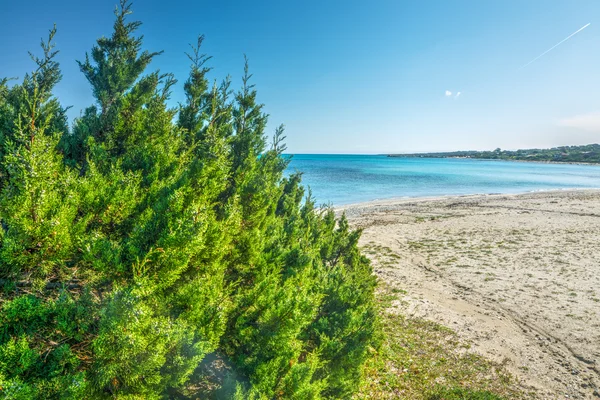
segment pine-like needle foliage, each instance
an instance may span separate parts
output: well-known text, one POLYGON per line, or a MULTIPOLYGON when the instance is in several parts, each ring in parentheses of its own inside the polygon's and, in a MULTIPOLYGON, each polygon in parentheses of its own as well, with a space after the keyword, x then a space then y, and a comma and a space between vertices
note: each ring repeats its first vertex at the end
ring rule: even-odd
POLYGON ((91 86, 97 103, 86 109, 69 130, 65 110, 51 92, 61 78, 53 42, 55 28, 42 44, 42 56, 32 56, 36 69, 16 85, 5 79, 0 81, 0 397, 12 399, 53 398, 131 398, 146 399, 182 396, 200 383, 203 359, 218 357, 236 372, 238 398, 348 398, 356 390, 362 366, 374 337, 374 280, 369 262, 357 249, 360 232, 350 230, 346 219, 337 220, 331 208, 317 209, 313 200, 306 196, 298 175, 284 176, 288 161, 283 155, 283 127, 278 128, 269 146, 264 135, 268 118, 259 102, 246 62, 242 88, 234 93, 227 78, 219 85, 208 82, 208 57, 200 53, 201 37, 189 56, 192 68, 184 86, 187 101, 174 110, 166 104, 175 81, 171 75, 145 71, 153 58, 161 53, 143 51, 142 38, 134 35, 140 23, 129 21, 130 5, 121 2, 111 37, 101 38, 79 66, 91 86))

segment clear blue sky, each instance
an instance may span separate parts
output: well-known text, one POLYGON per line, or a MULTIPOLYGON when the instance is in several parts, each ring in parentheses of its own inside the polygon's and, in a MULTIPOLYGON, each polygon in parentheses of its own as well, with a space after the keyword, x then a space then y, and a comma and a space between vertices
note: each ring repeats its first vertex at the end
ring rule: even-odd
MULTIPOLYGON (((151 64, 151 68, 175 73, 180 82, 173 95, 174 104, 183 99, 181 87, 186 78, 189 64, 184 53, 199 34, 206 34, 204 51, 212 56, 213 77, 219 79, 230 73, 238 85, 246 52, 260 97, 270 115, 269 136, 276 125, 286 123, 288 150, 294 153, 373 153, 535 147, 600 142, 600 0, 577 0, 363 1, 346 0, 292 1, 136 1, 133 18, 141 20, 146 49, 166 51, 151 64), (589 22, 591 25, 526 67, 521 67, 589 22)), ((80 1, 3 1, 0 29, 0 76, 21 76, 32 68, 26 50, 36 50, 40 39, 55 22, 58 28, 57 40, 64 77, 56 91, 64 105, 72 105, 71 118, 93 102, 89 86, 79 71, 75 59, 82 60, 99 36, 111 34, 115 0, 80 1)))

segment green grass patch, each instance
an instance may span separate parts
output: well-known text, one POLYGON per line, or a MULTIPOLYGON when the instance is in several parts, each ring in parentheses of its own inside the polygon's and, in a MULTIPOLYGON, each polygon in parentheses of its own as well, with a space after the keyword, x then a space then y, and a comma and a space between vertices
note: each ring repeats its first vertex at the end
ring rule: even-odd
POLYGON ((460 388, 453 388, 451 389, 442 387, 436 392, 427 397, 427 400, 501 400, 503 398, 488 391, 482 391, 472 390, 460 388))
POLYGON ((380 306, 381 344, 377 350, 373 349, 373 355, 364 367, 364 377, 361 389, 355 398, 364 399, 382 399, 453 400, 457 399, 476 400, 522 399, 527 397, 519 388, 516 382, 501 365, 489 361, 468 351, 469 345, 452 330, 439 324, 417 318, 409 318, 402 315, 392 305, 396 297, 393 289, 380 282, 377 298, 380 306))

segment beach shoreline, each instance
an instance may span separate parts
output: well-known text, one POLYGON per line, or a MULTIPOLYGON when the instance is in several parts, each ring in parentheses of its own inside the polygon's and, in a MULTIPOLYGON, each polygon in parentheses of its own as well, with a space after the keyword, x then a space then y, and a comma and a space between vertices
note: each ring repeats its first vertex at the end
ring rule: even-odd
POLYGON ((596 188, 573 188, 536 190, 511 193, 487 193, 457 194, 426 196, 402 197, 395 197, 371 200, 333 206, 333 208, 337 214, 345 211, 356 212, 358 209, 382 206, 391 206, 415 202, 424 202, 439 201, 457 199, 485 199, 497 197, 514 197, 530 195, 542 195, 567 194, 572 193, 576 194, 582 192, 596 192, 600 194, 600 187, 596 188))
POLYGON ((449 327, 472 344, 472 351, 502 364, 521 381, 524 387, 537 393, 539 398, 600 399, 600 266, 598 262, 600 251, 600 189, 540 191, 516 194, 489 194, 379 200, 336 207, 336 213, 345 213, 353 227, 363 229, 361 244, 373 262, 375 272, 381 280, 407 292, 398 305, 404 314, 437 322, 449 327))

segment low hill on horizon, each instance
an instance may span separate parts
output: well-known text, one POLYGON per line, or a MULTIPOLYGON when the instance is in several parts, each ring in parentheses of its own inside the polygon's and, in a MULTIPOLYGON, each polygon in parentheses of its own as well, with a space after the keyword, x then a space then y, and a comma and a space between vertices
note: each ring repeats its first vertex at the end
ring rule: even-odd
POLYGON ((571 146, 563 146, 546 149, 521 149, 513 151, 505 150, 498 148, 493 151, 464 151, 423 153, 399 154, 388 154, 388 157, 404 157, 441 158, 462 158, 485 159, 516 160, 529 161, 552 162, 600 163, 600 144, 587 144, 589 145, 571 146))

